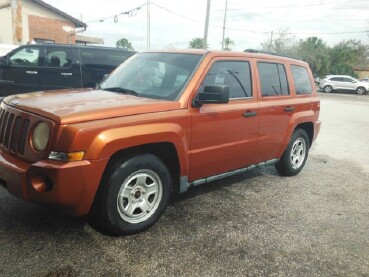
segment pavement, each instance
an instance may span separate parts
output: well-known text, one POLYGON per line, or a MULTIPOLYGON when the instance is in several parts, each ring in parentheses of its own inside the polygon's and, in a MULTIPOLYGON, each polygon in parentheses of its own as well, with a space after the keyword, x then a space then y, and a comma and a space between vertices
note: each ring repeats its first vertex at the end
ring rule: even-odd
POLYGON ((70 218, 57 215, 46 208, 17 199, 0 187, 0 276, 40 276, 44 277, 75 276, 359 276, 369 277, 369 95, 331 94, 321 94, 321 110, 322 130, 311 150, 307 164, 301 173, 294 177, 279 177, 273 165, 194 188, 172 200, 166 211, 157 224, 145 232, 127 237, 108 237, 97 232, 88 225, 83 218, 70 218))

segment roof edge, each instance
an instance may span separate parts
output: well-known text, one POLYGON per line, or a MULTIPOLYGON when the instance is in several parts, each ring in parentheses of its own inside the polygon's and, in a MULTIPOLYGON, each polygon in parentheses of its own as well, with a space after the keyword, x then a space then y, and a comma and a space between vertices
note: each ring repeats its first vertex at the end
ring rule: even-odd
POLYGON ((77 29, 78 28, 82 28, 82 27, 86 28, 87 26, 87 24, 75 18, 60 10, 41 0, 30 0, 30 1, 38 4, 66 18, 75 23, 77 29))

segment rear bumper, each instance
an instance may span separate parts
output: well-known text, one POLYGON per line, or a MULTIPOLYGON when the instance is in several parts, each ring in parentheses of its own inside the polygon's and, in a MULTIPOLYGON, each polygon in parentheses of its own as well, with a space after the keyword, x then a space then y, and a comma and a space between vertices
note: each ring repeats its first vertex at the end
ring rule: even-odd
POLYGON ((88 214, 95 196, 102 175, 108 160, 100 160, 72 162, 67 163, 55 161, 45 160, 33 164, 29 164, 0 151, 0 185, 4 186, 10 193, 27 201, 55 206, 64 213, 73 216, 82 216, 88 214), (49 189, 41 192, 38 188, 41 180, 48 180, 47 184, 49 189))

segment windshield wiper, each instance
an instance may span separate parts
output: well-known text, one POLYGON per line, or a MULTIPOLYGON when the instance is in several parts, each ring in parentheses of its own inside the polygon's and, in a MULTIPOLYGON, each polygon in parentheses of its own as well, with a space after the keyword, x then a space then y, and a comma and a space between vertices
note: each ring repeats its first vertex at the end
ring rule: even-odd
POLYGON ((134 96, 138 96, 138 93, 132 90, 120 87, 111 87, 109 88, 102 88, 102 90, 110 91, 113 92, 117 92, 125 94, 134 95, 134 96))

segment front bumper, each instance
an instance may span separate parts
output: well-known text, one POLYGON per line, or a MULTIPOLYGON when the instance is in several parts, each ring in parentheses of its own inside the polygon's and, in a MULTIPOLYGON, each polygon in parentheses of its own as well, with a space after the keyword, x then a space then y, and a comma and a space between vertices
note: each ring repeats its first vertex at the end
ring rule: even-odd
POLYGON ((29 164, 1 151, 0 152, 0 184, 8 190, 8 192, 27 201, 55 206, 61 211, 66 214, 74 216, 80 216, 87 215, 89 212, 102 176, 108 161, 107 159, 90 161, 86 160, 68 163, 56 161, 44 160, 33 164, 29 164), (49 180, 50 189, 44 192, 37 190, 37 180, 44 178, 49 180))

